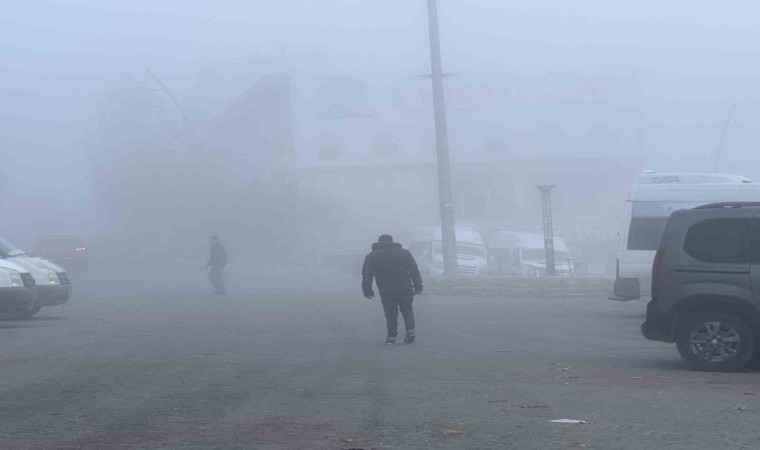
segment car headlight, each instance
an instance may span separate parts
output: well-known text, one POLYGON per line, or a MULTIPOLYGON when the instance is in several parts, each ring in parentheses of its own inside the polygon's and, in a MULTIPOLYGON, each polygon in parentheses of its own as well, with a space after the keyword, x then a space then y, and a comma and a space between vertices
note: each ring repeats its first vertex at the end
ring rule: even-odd
POLYGON ((52 271, 46 271, 47 278, 48 280, 48 284, 53 285, 60 285, 60 281, 57 273, 52 271))
POLYGON ((24 285, 23 280, 19 272, 9 269, 5 269, 8 273, 11 284, 15 287, 23 287, 24 285))

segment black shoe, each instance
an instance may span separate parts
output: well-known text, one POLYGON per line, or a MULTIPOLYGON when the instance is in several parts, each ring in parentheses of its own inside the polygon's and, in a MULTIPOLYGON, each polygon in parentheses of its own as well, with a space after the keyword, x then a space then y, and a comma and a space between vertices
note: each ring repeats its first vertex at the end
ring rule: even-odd
POLYGON ((414 342, 415 338, 415 331, 413 330, 408 330, 406 333, 406 335, 404 341, 405 344, 410 344, 414 342))
POLYGON ((388 345, 395 345, 395 337, 390 337, 390 336, 386 338, 385 344, 388 345))

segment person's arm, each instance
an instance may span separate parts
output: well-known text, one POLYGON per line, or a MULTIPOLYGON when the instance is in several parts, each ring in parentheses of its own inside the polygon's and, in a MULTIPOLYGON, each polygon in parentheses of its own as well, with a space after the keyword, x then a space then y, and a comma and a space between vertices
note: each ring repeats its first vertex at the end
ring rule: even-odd
POLYGON ((423 285, 421 275, 417 264, 415 259, 411 253, 407 252, 409 259, 409 274, 413 284, 415 294, 420 295, 423 291, 423 285))
POLYGON ((364 296, 369 299, 374 297, 374 293, 372 287, 373 282, 374 272, 370 255, 366 255, 362 270, 362 288, 364 296))

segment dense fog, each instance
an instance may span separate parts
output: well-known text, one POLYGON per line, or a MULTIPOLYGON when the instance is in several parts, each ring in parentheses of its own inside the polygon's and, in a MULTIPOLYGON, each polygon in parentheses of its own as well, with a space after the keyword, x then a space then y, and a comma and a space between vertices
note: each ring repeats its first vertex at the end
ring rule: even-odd
POLYGON ((532 0, 17 0, 1 2, 0 36, 0 449, 258 449, 673 449, 758 448, 760 299, 760 114, 759 3, 746 0, 532 0))
MULTIPOLYGON (((382 232, 392 232, 404 240, 415 226, 438 223, 433 123, 426 5, 424 1, 394 0, 240 2, 112 1, 15 2, 0 18, 1 66, 0 140, 5 158, 0 173, 4 212, 2 233, 26 248, 45 235, 77 235, 97 254, 204 259, 209 235, 222 234, 233 257, 245 254, 265 265, 314 265, 327 250, 363 251, 382 232)), ((760 73, 754 47, 760 33, 754 21, 760 6, 746 1, 639 2, 623 5, 600 1, 541 1, 522 6, 499 0, 440 1, 439 9, 454 183, 458 222, 494 228, 540 231, 540 203, 534 184, 556 183, 554 205, 559 236, 584 228, 615 232, 627 190, 642 170, 712 172, 719 147, 718 170, 759 179, 759 96, 753 84, 760 73)))

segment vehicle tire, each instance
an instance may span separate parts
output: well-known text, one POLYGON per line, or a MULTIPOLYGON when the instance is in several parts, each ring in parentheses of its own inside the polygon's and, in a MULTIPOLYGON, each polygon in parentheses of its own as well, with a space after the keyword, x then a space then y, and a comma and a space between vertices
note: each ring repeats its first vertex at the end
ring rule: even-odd
POLYGON ((40 311, 42 307, 39 305, 33 305, 35 306, 31 308, 22 312, 19 318, 23 319, 31 317, 36 314, 40 311))
POLYGON ((747 324, 734 315, 716 312, 708 312, 686 316, 680 321, 676 342, 678 351, 681 356, 692 369, 702 371, 728 372, 737 370, 745 366, 753 358, 756 339, 755 334, 747 324))
POLYGON ((36 305, 28 309, 1 314, 0 315, 0 321, 11 321, 28 319, 35 314, 40 311, 41 307, 42 306, 36 305))

